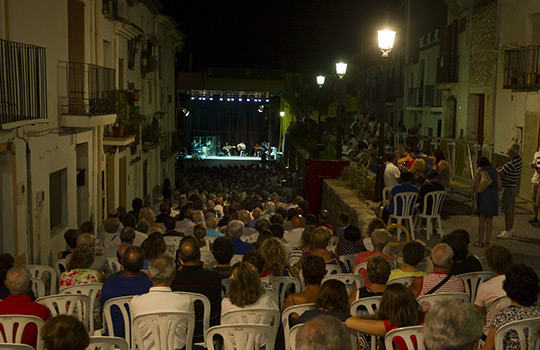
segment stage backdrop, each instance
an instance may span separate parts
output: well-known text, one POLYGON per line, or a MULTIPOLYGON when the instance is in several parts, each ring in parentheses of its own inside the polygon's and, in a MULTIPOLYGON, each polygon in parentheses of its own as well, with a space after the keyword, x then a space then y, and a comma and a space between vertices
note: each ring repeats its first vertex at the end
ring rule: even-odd
POLYGON ((184 117, 182 146, 191 151, 191 143, 194 136, 217 136, 222 148, 226 141, 232 146, 244 141, 248 148, 267 140, 273 145, 277 147, 279 140, 279 101, 277 97, 275 105, 271 99, 269 103, 235 102, 219 101, 218 97, 211 101, 190 100, 186 98, 183 104, 190 112, 189 117, 184 117), (264 104, 264 109, 262 113, 257 110, 264 104))

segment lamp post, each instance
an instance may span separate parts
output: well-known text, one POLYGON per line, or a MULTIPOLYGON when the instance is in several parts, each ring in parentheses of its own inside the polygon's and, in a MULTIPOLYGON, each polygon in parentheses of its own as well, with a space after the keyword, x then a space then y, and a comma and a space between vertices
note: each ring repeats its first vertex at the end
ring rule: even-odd
POLYGON ((343 80, 347 70, 347 63, 339 62, 336 65, 336 72, 339 76, 340 82, 339 103, 337 112, 338 114, 338 126, 337 131, 336 152, 336 156, 339 161, 342 155, 342 144, 343 134, 342 130, 343 116, 342 102, 343 88, 344 85, 343 80))
MULTIPOLYGON (((377 168, 374 198, 375 202, 382 200, 382 193, 384 186, 384 170, 385 168, 383 155, 385 151, 385 140, 384 133, 386 109, 386 89, 387 81, 385 69, 387 62, 384 60, 381 71, 382 71, 381 98, 379 121, 379 142, 377 164, 377 168)), ((396 32, 389 30, 378 30, 378 46, 382 53, 383 59, 389 57, 389 53, 393 47, 396 32)))
POLYGON ((319 159, 324 145, 321 141, 322 137, 321 122, 321 106, 322 94, 321 90, 325 82, 325 76, 319 74, 316 78, 317 85, 319 86, 319 100, 317 105, 318 113, 318 119, 316 135, 316 143, 315 150, 313 156, 314 159, 319 159))

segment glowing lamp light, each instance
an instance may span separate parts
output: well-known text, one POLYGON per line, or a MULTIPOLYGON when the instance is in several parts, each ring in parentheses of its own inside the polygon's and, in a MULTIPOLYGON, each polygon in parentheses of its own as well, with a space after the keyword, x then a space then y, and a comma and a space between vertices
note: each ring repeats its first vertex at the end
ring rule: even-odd
POLYGON ((378 33, 378 46, 382 53, 382 57, 388 57, 390 51, 392 50, 394 43, 396 33, 395 31, 387 30, 379 30, 378 33))
POLYGON ((320 75, 316 77, 316 79, 317 83, 320 88, 324 85, 325 81, 325 76, 320 75))
POLYGON ((191 100, 195 100, 195 96, 194 98, 192 95, 191 100))
POLYGON ((285 112, 284 111, 280 111, 280 116, 283 118, 285 116, 285 112))
POLYGON ((339 62, 337 63, 336 64, 336 72, 339 76, 341 80, 345 75, 347 70, 347 63, 339 62))
POLYGON ((221 97, 220 96, 219 101, 223 101, 223 98, 221 97))
POLYGON ((271 101, 268 99, 265 100, 267 103, 271 101))
POLYGON ((249 102, 251 101, 250 98, 247 98, 246 101, 249 102))
POLYGON ((238 98, 238 101, 241 102, 244 100, 242 98, 238 98))

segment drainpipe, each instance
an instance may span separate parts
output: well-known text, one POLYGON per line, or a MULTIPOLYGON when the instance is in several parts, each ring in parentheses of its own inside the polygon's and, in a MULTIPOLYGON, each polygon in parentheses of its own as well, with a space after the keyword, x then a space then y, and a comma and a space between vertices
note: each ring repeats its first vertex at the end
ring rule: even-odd
POLYGON ((498 0, 497 3, 496 31, 495 41, 494 56, 494 63, 493 82, 492 105, 492 118, 491 142, 491 149, 492 159, 495 152, 495 126, 496 100, 498 80, 498 68, 499 54, 498 49, 500 37, 500 28, 501 4, 501 0, 498 0))
POLYGON ((31 167, 31 153, 28 141, 24 138, 18 135, 18 128, 16 132, 16 137, 24 141, 26 146, 26 154, 25 152, 26 160, 27 196, 27 225, 28 237, 27 246, 28 256, 27 263, 31 264, 34 263, 34 251, 33 218, 32 195, 32 190, 31 167))

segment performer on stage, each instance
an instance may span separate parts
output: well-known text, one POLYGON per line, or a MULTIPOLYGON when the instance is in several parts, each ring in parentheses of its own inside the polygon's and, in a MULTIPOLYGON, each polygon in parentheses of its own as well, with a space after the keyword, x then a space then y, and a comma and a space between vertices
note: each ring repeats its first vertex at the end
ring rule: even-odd
POLYGON ((246 155, 245 154, 246 146, 244 142, 245 141, 241 141, 237 146, 237 150, 240 152, 240 156, 246 155))
POLYGON ((230 150, 235 147, 231 145, 230 146, 228 142, 226 142, 222 149, 224 150, 227 156, 231 156, 230 150))

